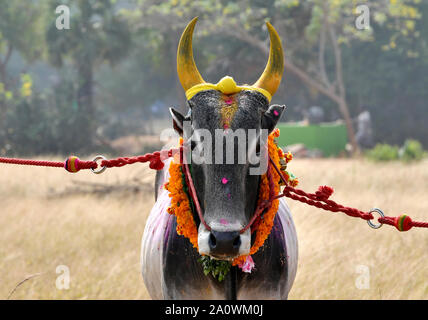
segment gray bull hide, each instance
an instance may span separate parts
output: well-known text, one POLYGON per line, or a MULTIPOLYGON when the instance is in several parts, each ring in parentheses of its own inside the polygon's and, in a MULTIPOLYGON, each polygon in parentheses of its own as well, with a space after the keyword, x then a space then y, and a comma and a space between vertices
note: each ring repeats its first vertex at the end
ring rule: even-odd
MULTIPOLYGON (((145 285, 152 299, 225 299, 225 282, 219 282, 210 276, 204 276, 201 264, 197 261, 199 254, 186 238, 178 235, 175 230, 176 220, 174 216, 168 214, 166 210, 170 204, 170 199, 166 190, 162 188, 159 191, 157 200, 147 220, 142 241, 141 259, 142 265, 142 273, 145 285)), ((271 234, 265 243, 253 257, 256 268, 250 273, 244 273, 238 270, 237 293, 237 299, 286 299, 294 281, 297 268, 298 249, 296 232, 289 208, 284 199, 280 198, 279 208, 271 234)), ((169 176, 167 170, 169 163, 161 173, 161 181, 167 181, 169 176)))
MULTIPOLYGON (((142 242, 142 272, 145 283, 151 297, 155 299, 228 299, 226 282, 219 282, 209 275, 205 277, 201 264, 197 261, 201 253, 218 259, 229 260, 242 254, 248 254, 251 240, 251 233, 239 235, 241 245, 233 250, 231 243, 222 247, 224 252, 220 252, 209 243, 212 233, 216 237, 226 234, 237 234, 250 221, 256 206, 260 176, 248 174, 250 164, 192 164, 192 174, 197 194, 205 220, 212 229, 211 233, 199 222, 198 237, 199 252, 192 246, 189 240, 177 234, 175 216, 169 215, 166 211, 170 204, 169 192, 161 187, 168 179, 168 162, 166 168, 158 175, 157 190, 158 197, 147 221, 142 242), (231 222, 220 230, 217 222, 222 219, 231 222), (221 183, 222 177, 226 177, 231 181, 226 186, 221 183), (246 248, 247 252, 242 252, 242 246, 246 248), (248 240, 248 246, 242 244, 248 240), (208 233, 209 237, 201 236, 208 233)), ((253 257, 256 268, 250 273, 245 273, 238 269, 236 277, 236 298, 241 299, 286 299, 295 277, 297 262, 297 236, 288 206, 282 197, 270 236, 253 257)), ((271 132, 278 121, 272 118, 272 113, 280 114, 284 108, 276 105, 268 106, 268 102, 260 93, 252 91, 243 91, 234 97, 239 106, 231 124, 231 129, 266 129, 271 132)), ((214 90, 199 93, 190 100, 190 113, 185 117, 173 110, 174 128, 183 135, 183 121, 187 120, 191 122, 191 130, 203 128, 213 133, 221 124, 220 114, 222 106, 219 102, 221 94, 214 90)), ((188 132, 186 136, 191 137, 194 132, 188 132)), ((234 150, 239 151, 236 144, 234 150)))
MULTIPOLYGON (((251 86, 237 86, 232 77, 225 77, 216 85, 205 82, 199 72, 193 58, 192 37, 197 17, 186 26, 180 40, 177 53, 177 73, 189 105, 189 112, 186 117, 171 108, 174 129, 179 133, 202 161, 193 161, 192 157, 190 170, 200 208, 201 219, 195 211, 193 217, 198 229, 198 252, 187 239, 176 233, 176 217, 167 213, 170 199, 166 190, 156 190, 158 196, 147 222, 142 242, 142 274, 151 298, 161 299, 286 299, 295 277, 297 262, 297 237, 288 206, 282 198, 269 236, 262 247, 252 256, 256 266, 251 273, 245 273, 234 266, 225 281, 219 282, 209 276, 204 275, 202 265, 197 261, 201 254, 216 259, 230 261, 241 255, 248 255, 255 236, 247 226, 254 215, 258 198, 261 171, 255 175, 254 166, 262 167, 266 146, 267 135, 262 134, 274 130, 285 106, 273 105, 269 106, 269 102, 279 87, 284 68, 283 50, 279 36, 271 24, 267 23, 270 40, 269 58, 264 71, 258 80, 251 86), (238 131, 245 132, 243 140, 233 138, 231 144, 223 143, 225 138, 238 131), (226 154, 226 162, 217 161, 217 153, 226 154), (231 155, 232 162, 227 161, 227 155, 231 155), (260 159, 254 162, 249 159, 260 159)), ((158 188, 168 179, 168 164, 159 176, 158 188)))

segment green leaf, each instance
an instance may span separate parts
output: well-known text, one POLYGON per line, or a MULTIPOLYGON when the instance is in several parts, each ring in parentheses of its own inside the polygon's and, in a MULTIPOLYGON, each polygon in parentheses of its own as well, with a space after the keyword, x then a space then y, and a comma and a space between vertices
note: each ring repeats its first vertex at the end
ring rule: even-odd
POLYGON ((214 278, 221 282, 222 281, 223 281, 225 277, 230 270, 232 264, 228 261, 220 260, 213 259, 207 256, 201 256, 198 260, 202 265, 203 271, 205 275, 211 274, 214 278))

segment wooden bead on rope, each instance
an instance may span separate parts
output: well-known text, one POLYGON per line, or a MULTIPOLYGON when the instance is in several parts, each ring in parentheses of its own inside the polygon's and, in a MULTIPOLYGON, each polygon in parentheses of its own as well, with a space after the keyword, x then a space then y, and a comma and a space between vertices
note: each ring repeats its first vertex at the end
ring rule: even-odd
POLYGON ((412 219, 408 216, 404 214, 394 218, 394 224, 398 231, 407 231, 411 229, 412 227, 412 219))
POLYGON ((75 156, 71 156, 65 161, 64 166, 64 168, 69 172, 74 173, 78 172, 80 170, 79 166, 79 162, 80 162, 79 158, 75 156))

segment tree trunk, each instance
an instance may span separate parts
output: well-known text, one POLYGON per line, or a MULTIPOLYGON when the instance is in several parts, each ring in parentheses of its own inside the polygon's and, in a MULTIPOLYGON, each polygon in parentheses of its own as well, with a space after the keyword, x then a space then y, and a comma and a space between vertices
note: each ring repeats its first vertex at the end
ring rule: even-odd
MULTIPOLYGON (((184 114, 186 114, 188 110, 187 109, 186 101, 187 101, 183 87, 182 87, 178 77, 177 72, 174 72, 175 84, 175 88, 177 99, 177 106, 178 110, 184 114)), ((170 50, 171 64, 172 66, 176 66, 177 62, 177 52, 178 42, 180 38, 181 30, 175 30, 171 32, 170 43, 170 50)))
POLYGON ((95 114, 93 100, 93 64, 89 61, 85 61, 85 64, 79 65, 78 69, 79 83, 77 94, 78 110, 76 133, 78 140, 75 147, 87 149, 91 147, 93 143, 93 137, 95 136, 94 117, 95 114))
POLYGON ((343 116, 345 121, 346 127, 347 127, 348 137, 352 147, 352 151, 355 155, 359 153, 359 148, 355 137, 355 133, 353 127, 352 120, 349 113, 349 109, 347 104, 346 99, 341 99, 338 103, 339 109, 343 116))
POLYGON ((0 82, 4 84, 5 89, 6 89, 7 83, 7 77, 6 70, 5 66, 1 63, 0 64, 0 82))
MULTIPOLYGON (((4 86, 4 91, 8 90, 8 85, 7 72, 6 68, 13 51, 13 47, 9 44, 7 52, 3 61, 0 61, 0 82, 2 82, 4 86)), ((7 108, 6 102, 4 97, 0 97, 0 138, 2 138, 6 135, 5 130, 6 130, 5 125, 6 118, 7 108)))
POLYGON ((6 68, 13 51, 13 46, 9 45, 5 56, 4 61, 0 61, 0 80, 4 85, 5 89, 9 88, 8 87, 7 73, 6 68))
MULTIPOLYGON (((352 153, 358 153, 359 149, 355 139, 355 135, 346 100, 345 90, 342 77, 341 60, 340 49, 336 52, 336 61, 339 61, 338 69, 336 71, 336 80, 339 84, 339 93, 335 91, 333 86, 328 87, 305 71, 291 62, 290 60, 285 57, 284 62, 285 71, 290 72, 297 76, 301 81, 309 87, 319 92, 329 98, 337 104, 340 112, 344 118, 347 129, 349 141, 352 146, 352 153)), ((243 41, 245 41, 257 48, 267 55, 269 54, 269 49, 264 42, 253 36, 246 31, 238 27, 234 29, 231 28, 221 29, 222 32, 243 41)), ((337 50, 338 47, 334 48, 337 50)))
POLYGON ((349 113, 349 109, 346 100, 346 92, 343 77, 342 58, 342 54, 341 49, 338 43, 338 39, 334 28, 331 24, 327 23, 330 39, 332 43, 335 60, 336 74, 336 78, 338 90, 338 94, 340 98, 338 102, 339 109, 343 116, 347 127, 349 140, 352 146, 352 151, 355 155, 359 153, 359 148, 355 136, 351 118, 349 113))

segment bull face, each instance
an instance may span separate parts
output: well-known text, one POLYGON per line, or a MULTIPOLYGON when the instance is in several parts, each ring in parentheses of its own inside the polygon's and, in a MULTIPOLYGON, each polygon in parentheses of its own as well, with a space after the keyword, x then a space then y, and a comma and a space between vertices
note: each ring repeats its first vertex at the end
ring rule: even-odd
POLYGON ((205 222, 212 230, 207 230, 203 223, 199 223, 198 232, 199 253, 218 259, 229 260, 241 255, 249 255, 251 244, 251 233, 249 228, 243 233, 239 233, 249 222, 253 214, 257 203, 260 175, 253 172, 262 172, 263 147, 267 139, 267 134, 273 130, 283 111, 285 106, 273 105, 269 107, 269 100, 279 85, 283 68, 282 48, 278 36, 272 26, 268 25, 271 38, 271 52, 267 66, 261 78, 252 86, 238 87, 230 77, 223 78, 217 85, 205 84, 194 63, 191 45, 192 33, 197 19, 193 19, 186 28, 180 40, 177 65, 179 77, 188 98, 189 112, 186 117, 171 107, 174 128, 191 146, 190 164, 192 177, 205 222))

